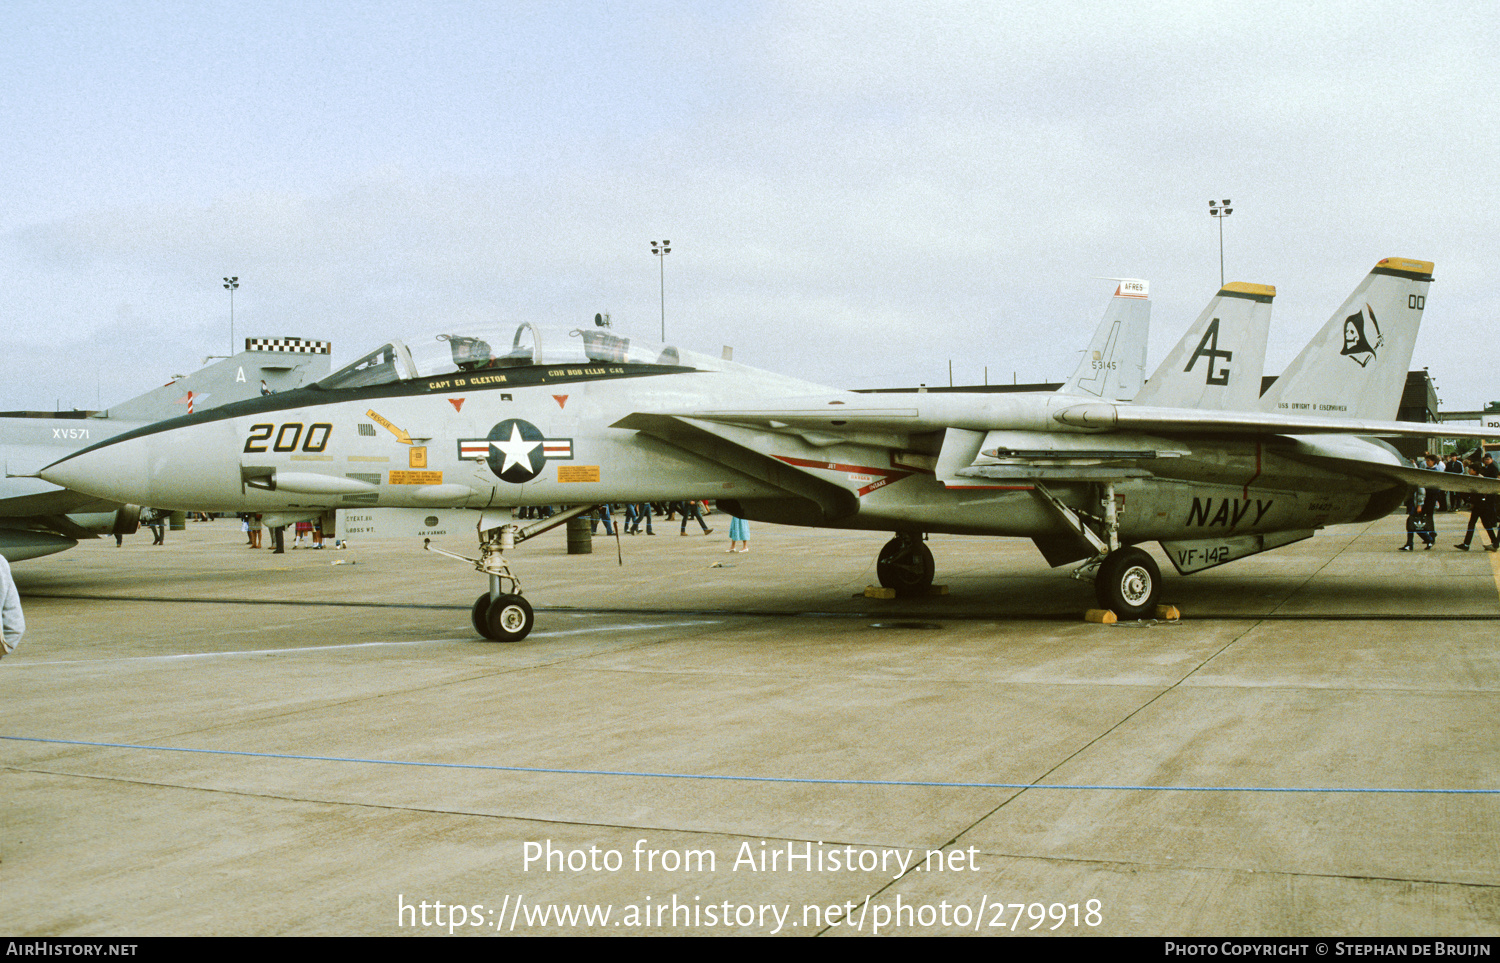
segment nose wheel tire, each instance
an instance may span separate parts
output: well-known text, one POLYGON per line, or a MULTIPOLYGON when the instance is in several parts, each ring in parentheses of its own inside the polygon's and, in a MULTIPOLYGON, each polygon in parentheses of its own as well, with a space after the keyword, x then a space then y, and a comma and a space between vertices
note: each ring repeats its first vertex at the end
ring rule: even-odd
POLYGON ((935 563, 932 553, 923 542, 916 538, 898 536, 890 540, 882 549, 877 559, 876 574, 882 587, 894 589, 901 594, 919 594, 932 585, 935 571, 935 563))
POLYGON ((1100 565, 1095 580, 1096 596, 1100 605, 1124 619, 1140 619, 1155 609, 1161 585, 1160 569, 1148 553, 1138 548, 1123 548, 1109 554, 1100 565))
MULTIPOLYGON (((533 628, 535 619, 532 607, 524 597, 517 595, 502 595, 489 603, 485 616, 487 631, 483 633, 487 637, 499 642, 516 642, 525 638, 533 628)), ((476 613, 479 606, 476 602, 476 613)))

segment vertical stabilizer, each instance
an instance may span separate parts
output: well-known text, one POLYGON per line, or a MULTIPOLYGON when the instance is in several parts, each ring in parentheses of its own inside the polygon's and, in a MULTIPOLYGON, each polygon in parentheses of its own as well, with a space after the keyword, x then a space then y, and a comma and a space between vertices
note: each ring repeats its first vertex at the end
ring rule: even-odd
POLYGON ((1104 317, 1078 369, 1058 392, 1064 394, 1082 394, 1105 400, 1129 400, 1139 391, 1143 383, 1150 310, 1147 281, 1132 279, 1115 279, 1119 283, 1104 317))
POLYGON ((311 384, 330 372, 331 342, 288 338, 265 339, 247 338, 245 351, 215 363, 140 396, 110 407, 108 418, 149 423, 261 395, 263 391, 280 392, 311 384))
POLYGON ((1222 288, 1134 398, 1137 404, 1166 407, 1237 411, 1255 410, 1258 404, 1275 287, 1234 281, 1222 288))
POLYGON ((1265 412, 1324 415, 1387 421, 1395 419, 1432 275, 1433 263, 1399 258, 1382 259, 1318 334, 1307 345, 1260 401, 1265 412))

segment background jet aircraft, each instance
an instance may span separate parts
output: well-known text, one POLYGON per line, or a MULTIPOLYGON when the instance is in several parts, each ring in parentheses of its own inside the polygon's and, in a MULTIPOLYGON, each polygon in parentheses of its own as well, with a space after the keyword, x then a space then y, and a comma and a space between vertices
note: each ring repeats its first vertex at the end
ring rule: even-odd
POLYGON ((1105 400, 1130 400, 1140 391, 1144 381, 1150 310, 1148 281, 1121 278, 1118 284, 1105 315, 1075 374, 1059 389, 1060 393, 1088 395, 1105 400))
POLYGON ((326 342, 285 339, 246 339, 247 350, 104 411, 36 412, 0 412, 0 454, 5 474, 0 480, 0 554, 12 562, 73 548, 79 539, 135 532, 141 504, 122 504, 63 488, 36 476, 37 470, 65 455, 144 424, 262 395, 262 391, 282 392, 301 387, 327 375, 330 368, 330 345, 326 342))
MULTIPOLYGON (((534 618, 504 555, 515 544, 599 503, 714 497, 735 515, 782 524, 893 531, 876 567, 881 582, 911 592, 930 586, 935 571, 925 532, 1031 537, 1051 565, 1079 562, 1103 606, 1132 618, 1152 611, 1162 583, 1155 560, 1136 545, 1159 540, 1181 572, 1190 572, 1301 539, 1324 525, 1380 518, 1401 503, 1418 475, 1389 447, 1356 435, 1425 435, 1429 427, 1330 413, 1312 388, 1325 382, 1343 398, 1375 398, 1408 363, 1431 275, 1430 262, 1388 259, 1380 261, 1332 321, 1288 370, 1272 409, 1224 410, 1120 403, 1094 395, 865 395, 830 389, 596 329, 555 332, 525 322, 501 333, 455 332, 409 345, 393 341, 303 391, 242 402, 131 431, 48 466, 42 477, 114 500, 221 510, 312 511, 359 506, 476 508, 481 553, 473 564, 490 578, 490 591, 475 601, 472 620, 483 635, 507 641, 524 637, 534 618), (1379 319, 1382 344, 1361 364, 1344 352, 1344 321, 1358 310, 1379 319), (581 506, 525 528, 511 522, 513 507, 534 504, 581 506)), ((1218 389, 1231 363, 1222 322, 1217 342, 1191 328, 1190 359, 1162 376, 1161 401, 1181 401, 1188 377, 1218 389)), ((1225 288, 1219 307, 1248 307, 1245 323, 1252 330, 1271 292, 1225 288)), ((1489 480, 1444 475, 1443 487, 1477 491, 1500 489, 1489 480)), ((1219 403, 1243 405, 1246 396, 1231 393, 1219 403)))

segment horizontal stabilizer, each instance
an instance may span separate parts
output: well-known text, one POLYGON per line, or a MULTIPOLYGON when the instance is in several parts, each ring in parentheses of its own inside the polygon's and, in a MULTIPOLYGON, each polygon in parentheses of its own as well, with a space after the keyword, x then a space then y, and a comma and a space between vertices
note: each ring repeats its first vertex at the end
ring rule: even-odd
POLYGON ((1429 488, 1483 495, 1500 495, 1500 480, 1481 476, 1432 470, 1404 465, 1393 465, 1371 462, 1367 460, 1304 452, 1298 452, 1292 456, 1310 464, 1350 474, 1385 477, 1397 484, 1417 488, 1429 488))

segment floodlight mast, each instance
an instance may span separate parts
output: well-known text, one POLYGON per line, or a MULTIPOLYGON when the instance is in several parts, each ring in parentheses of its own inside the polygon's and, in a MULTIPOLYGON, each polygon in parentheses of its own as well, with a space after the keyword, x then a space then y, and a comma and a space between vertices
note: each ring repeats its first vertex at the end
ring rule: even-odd
POLYGON ((670 240, 656 241, 651 242, 651 252, 659 258, 661 293, 661 341, 665 344, 664 283, 664 257, 670 253, 670 240))
POLYGON ((234 332, 234 293, 239 285, 239 280, 236 275, 235 277, 223 277, 223 287, 229 291, 230 297, 230 329, 231 341, 230 345, 229 356, 236 354, 234 332))
POLYGON ((1211 215, 1219 221, 1219 240, 1221 275, 1221 289, 1225 282, 1223 243, 1223 219, 1232 213, 1231 203, 1231 199, 1225 199, 1221 202, 1214 200, 1209 201, 1211 215))

